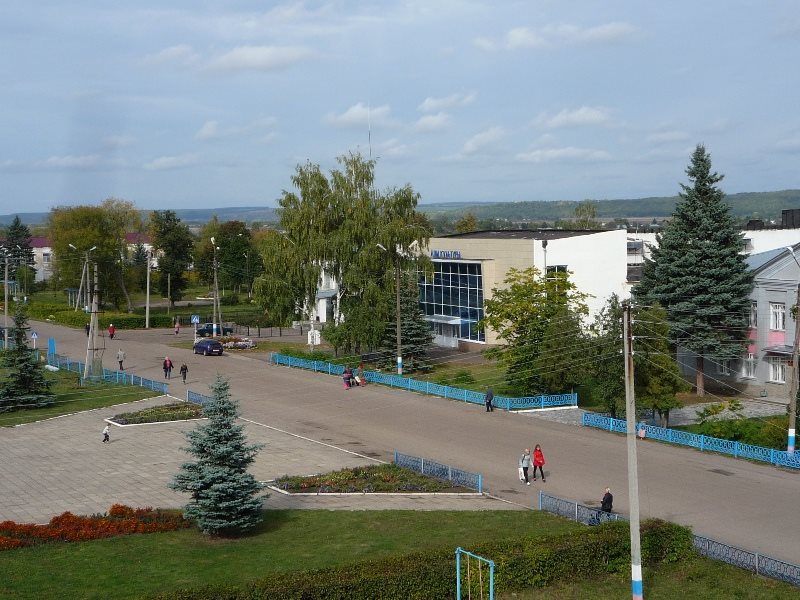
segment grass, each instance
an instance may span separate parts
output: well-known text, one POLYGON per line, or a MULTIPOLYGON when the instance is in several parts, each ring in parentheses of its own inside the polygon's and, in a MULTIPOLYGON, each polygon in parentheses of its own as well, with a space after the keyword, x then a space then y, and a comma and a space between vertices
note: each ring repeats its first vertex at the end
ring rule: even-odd
MULTIPOLYGON (((146 388, 113 384, 92 384, 85 386, 81 386, 79 377, 76 373, 60 371, 55 373, 48 373, 47 377, 54 382, 52 390, 56 397, 53 405, 40 408, 26 409, 0 414, 0 426, 10 427, 15 425, 33 422, 57 416, 139 400, 153 397, 154 393, 146 388)), ((0 369, 0 376, 6 376, 6 372, 0 369)))
MULTIPOLYGON (((655 569, 645 568, 643 573, 644 595, 650 600, 684 600, 688 598, 701 598, 705 600, 788 600, 800 597, 798 588, 762 577, 729 565, 703 558, 697 558, 689 562, 662 564, 655 569)), ((582 600, 590 598, 630 598, 630 574, 624 573, 595 578, 589 581, 576 581, 552 585, 545 588, 533 588, 519 592, 509 592, 497 595, 498 600, 582 600)))
POLYGON ((512 511, 337 511, 295 510, 291 511, 266 511, 265 521, 257 532, 246 538, 235 540, 212 540, 193 530, 133 536, 63 545, 49 545, 4 552, 0 556, 3 566, 3 576, 0 580, 0 598, 30 599, 49 598, 71 599, 76 598, 134 598, 183 587, 211 584, 242 584, 275 572, 307 570, 351 563, 432 548, 461 546, 466 548, 487 540, 515 539, 578 530, 580 526, 545 513, 512 511))
POLYGON ((440 492, 471 491, 464 488, 453 487, 451 483, 426 476, 393 464, 384 464, 350 468, 313 476, 286 476, 279 478, 274 482, 277 487, 292 492, 354 493, 359 492, 440 492))
POLYGON ((162 422, 191 419, 198 419, 202 417, 202 406, 189 402, 178 402, 169 404, 152 407, 129 413, 122 413, 114 416, 113 419, 117 424, 134 424, 162 422))

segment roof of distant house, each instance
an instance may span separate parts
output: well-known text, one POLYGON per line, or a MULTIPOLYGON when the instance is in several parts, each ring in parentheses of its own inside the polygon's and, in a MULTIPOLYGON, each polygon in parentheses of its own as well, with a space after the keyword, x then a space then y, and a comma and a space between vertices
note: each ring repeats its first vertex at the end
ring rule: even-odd
POLYGON ((552 229, 536 229, 534 230, 487 230, 436 236, 440 238, 479 239, 518 239, 541 240, 547 240, 589 235, 604 232, 607 230, 574 230, 552 229))
POLYGON ((141 232, 134 232, 125 234, 127 244, 151 244, 151 239, 149 234, 141 232))

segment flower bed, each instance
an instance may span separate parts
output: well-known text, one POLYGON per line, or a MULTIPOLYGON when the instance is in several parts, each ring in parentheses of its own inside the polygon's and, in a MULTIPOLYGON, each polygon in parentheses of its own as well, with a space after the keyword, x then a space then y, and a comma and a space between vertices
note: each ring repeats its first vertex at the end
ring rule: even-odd
POLYGON ((123 413, 115 416, 110 420, 121 425, 149 423, 193 419, 202 418, 203 414, 201 405, 189 402, 178 402, 169 404, 152 407, 129 413, 123 413))
POLYGON ((171 531, 190 527, 190 522, 184 519, 179 511, 163 510, 155 510, 149 507, 136 509, 115 503, 110 509, 108 513, 103 515, 81 516, 67 512, 55 517, 46 525, 26 524, 18 524, 12 521, 0 522, 0 550, 7 550, 22 547, 54 542, 69 542, 84 541, 131 534, 171 531))
POLYGON ((280 489, 292 492, 321 493, 380 493, 403 492, 471 492, 472 490, 453 486, 450 482, 435 479, 398 466, 394 464, 384 464, 364 467, 349 468, 329 473, 306 477, 292 476, 284 476, 275 480, 274 485, 280 489))
POLYGON ((249 338, 229 337, 225 337, 220 339, 225 349, 252 349, 257 347, 257 343, 249 338))

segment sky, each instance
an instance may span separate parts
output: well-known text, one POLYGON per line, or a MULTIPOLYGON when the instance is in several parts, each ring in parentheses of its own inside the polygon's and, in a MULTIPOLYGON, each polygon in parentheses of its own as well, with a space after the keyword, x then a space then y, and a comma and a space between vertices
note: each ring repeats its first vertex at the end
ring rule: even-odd
POLYGON ((800 5, 794 0, 674 0, 667 2, 572 0, 485 1, 445 0, 290 2, 137 0, 129 3, 94 0, 12 2, 0 1, 0 213, 48 211, 51 207, 98 203, 108 197, 127 199, 142 209, 274 206, 298 165, 310 161, 329 171, 337 166, 335 158, 353 151, 376 160, 376 186, 383 189, 411 184, 423 203, 636 198, 677 194, 694 145, 704 143, 727 193, 800 188, 800 67, 800 5))

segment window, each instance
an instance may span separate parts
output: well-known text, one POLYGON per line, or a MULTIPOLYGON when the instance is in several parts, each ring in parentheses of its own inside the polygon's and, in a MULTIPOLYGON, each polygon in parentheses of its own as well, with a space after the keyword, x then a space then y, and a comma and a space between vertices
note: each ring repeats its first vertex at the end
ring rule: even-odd
POLYGON ((567 265, 550 265, 552 266, 547 266, 547 273, 567 273, 568 271, 567 265))
POLYGON ((43 253, 42 256, 43 264, 45 264, 46 265, 50 263, 51 256, 50 253, 43 253))
POLYGON ((752 328, 757 328, 757 321, 758 315, 757 306, 757 302, 752 302, 750 307, 749 326, 752 328))
POLYGON ((785 328, 785 305, 782 303, 770 303, 770 329, 783 331, 785 328))
POLYGON ((785 383, 786 379, 786 361, 784 357, 769 357, 768 361, 770 369, 769 381, 773 382, 780 383, 785 383))
POLYGON ((730 375, 731 371, 730 367, 731 361, 730 359, 720 359, 717 363, 717 374, 724 375, 730 375))
POLYGON ((755 378, 755 357, 754 353, 748 353, 743 363, 742 368, 742 377, 747 378, 755 378))

